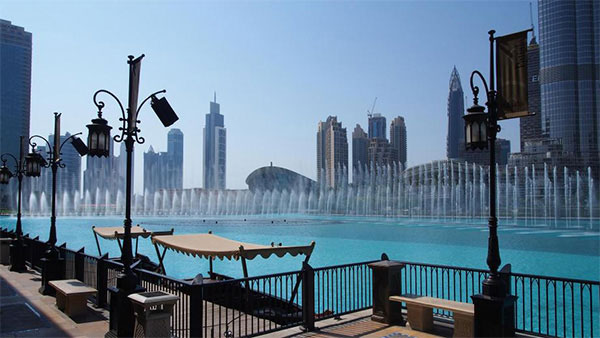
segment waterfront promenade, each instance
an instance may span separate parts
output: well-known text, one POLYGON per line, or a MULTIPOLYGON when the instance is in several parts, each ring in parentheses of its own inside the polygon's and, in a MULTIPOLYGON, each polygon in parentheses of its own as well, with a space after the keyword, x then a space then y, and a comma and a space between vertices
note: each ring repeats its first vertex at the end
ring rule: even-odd
MULTIPOLYGON (((9 266, 0 265, 0 336, 5 337, 103 337, 108 330, 108 320, 109 312, 105 309, 96 307, 88 301, 88 310, 86 314, 72 319, 65 314, 56 307, 54 297, 41 295, 38 291, 40 284, 40 274, 34 270, 18 273, 9 271, 9 266)), ((371 309, 349 314, 337 319, 333 318, 318 322, 319 331, 303 333, 299 326, 262 336, 264 337, 394 337, 402 338, 413 337, 422 338, 451 336, 451 328, 438 325, 434 334, 415 331, 407 327, 392 326, 370 321, 371 309)))
POLYGON ((70 318, 56 307, 56 301, 54 297, 41 295, 38 291, 41 278, 40 274, 33 270, 22 273, 18 273, 9 271, 9 266, 0 265, 0 337, 103 337, 108 330, 108 311, 102 308, 97 308, 88 302, 88 310, 86 314, 74 319, 70 318))

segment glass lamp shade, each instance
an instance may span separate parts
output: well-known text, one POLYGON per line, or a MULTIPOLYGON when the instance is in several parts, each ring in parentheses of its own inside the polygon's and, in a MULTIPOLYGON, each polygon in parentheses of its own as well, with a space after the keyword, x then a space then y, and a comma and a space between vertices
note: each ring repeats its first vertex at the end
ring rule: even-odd
POLYGON ((87 146, 88 150, 87 154, 90 156, 107 157, 109 156, 110 152, 111 137, 110 132, 112 128, 105 119, 100 117, 92 120, 92 123, 87 125, 89 131, 88 138, 88 144, 87 146))
POLYGON ((12 174, 10 170, 4 165, 3 164, 0 168, 0 184, 8 184, 10 179, 12 176, 12 174))
POLYGON ((171 126, 174 123, 179 119, 178 117, 170 105, 165 97, 158 99, 154 96, 152 96, 151 105, 152 108, 165 127, 171 126))
POLYGON ((25 158, 25 175, 29 177, 39 177, 41 173, 41 168, 46 162, 42 156, 34 151, 34 152, 28 154, 25 158))
POLYGON ((467 150, 484 149, 488 148, 487 135, 487 114, 484 112, 485 108, 476 104, 467 109, 468 114, 464 115, 463 118, 465 121, 465 145, 467 150))

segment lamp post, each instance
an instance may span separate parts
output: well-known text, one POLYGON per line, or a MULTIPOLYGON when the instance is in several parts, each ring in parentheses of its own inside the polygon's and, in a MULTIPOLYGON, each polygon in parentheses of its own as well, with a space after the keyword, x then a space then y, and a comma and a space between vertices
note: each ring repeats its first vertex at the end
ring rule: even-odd
POLYGON ((22 181, 24 172, 24 157, 23 159, 24 136, 20 136, 20 144, 19 157, 18 159, 13 155, 9 153, 1 154, 0 159, 2 162, 2 166, 0 166, 0 184, 8 184, 11 177, 16 176, 18 181, 17 210, 16 235, 17 235, 16 242, 11 245, 11 251, 10 255, 11 261, 10 271, 21 272, 26 271, 25 261, 23 251, 23 244, 21 218, 22 181), (11 172, 6 165, 6 157, 14 159, 15 165, 15 173, 11 172))
POLYGON ((110 132, 112 128, 102 116, 102 110, 105 105, 103 101, 98 101, 97 96, 102 93, 110 96, 117 102, 121 112, 121 119, 122 125, 119 129, 120 134, 113 137, 115 142, 125 142, 126 150, 126 195, 123 243, 121 253, 121 261, 123 265, 123 270, 117 278, 117 288, 111 290, 111 321, 109 325, 110 329, 115 331, 118 337, 132 337, 134 325, 133 309, 127 295, 144 289, 139 286, 137 277, 131 268, 132 262, 131 219, 132 179, 132 158, 135 143, 143 144, 145 139, 137 134, 141 131, 137 126, 140 122, 137 118, 141 108, 147 101, 151 100, 151 106, 165 127, 172 125, 178 118, 164 96, 159 99, 156 95, 167 91, 163 90, 152 93, 138 105, 139 78, 143 54, 139 57, 128 56, 129 72, 129 86, 128 105, 125 110, 120 100, 110 91, 103 89, 96 91, 93 97, 93 101, 98 110, 98 117, 92 120, 92 123, 87 125, 88 131, 89 156, 108 157, 110 152, 110 132))
POLYGON ((42 285, 38 291, 45 295, 54 295, 54 289, 48 285, 49 281, 62 278, 64 266, 55 245, 57 241, 56 230, 56 192, 57 174, 58 168, 65 168, 65 164, 62 163, 61 154, 62 148, 67 141, 71 140, 73 146, 78 152, 82 156, 87 153, 87 148, 83 142, 76 137, 82 133, 77 133, 70 136, 61 143, 60 140, 60 120, 61 114, 54 112, 54 137, 53 144, 47 139, 39 135, 32 135, 29 140, 32 150, 25 158, 25 175, 29 177, 39 177, 41 174, 41 168, 51 168, 52 176, 52 183, 50 231, 48 243, 48 248, 42 261, 42 285), (37 143, 33 142, 36 138, 45 142, 48 147, 48 156, 46 161, 40 153, 36 152, 37 143))
POLYGON ((489 217, 488 222, 489 232, 487 257, 486 261, 490 272, 482 284, 483 294, 472 296, 475 309, 475 317, 474 334, 478 337, 495 337, 514 336, 514 305, 516 297, 509 295, 506 285, 498 270, 501 263, 497 230, 498 220, 496 214, 496 172, 495 168, 496 160, 495 148, 496 136, 501 129, 498 123, 498 97, 494 85, 494 30, 489 30, 490 52, 490 87, 481 73, 476 70, 471 73, 470 80, 470 86, 474 96, 474 105, 467 109, 467 114, 463 116, 465 123, 465 140, 466 150, 489 149, 490 156, 489 175, 489 217), (473 82, 475 76, 479 77, 484 85, 487 102, 488 113, 484 113, 486 109, 478 104, 479 87, 475 86, 473 82))

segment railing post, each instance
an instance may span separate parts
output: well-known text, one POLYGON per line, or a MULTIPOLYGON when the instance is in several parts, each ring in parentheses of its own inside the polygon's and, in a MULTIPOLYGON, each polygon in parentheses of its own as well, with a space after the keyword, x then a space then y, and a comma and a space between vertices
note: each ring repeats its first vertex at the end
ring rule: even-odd
POLYGON ((315 318, 314 279, 314 269, 307 263, 303 261, 303 267, 301 272, 302 284, 302 309, 303 329, 306 331, 315 331, 315 318))
MULTIPOLYGON (((375 321, 393 325, 395 324, 404 326, 405 324, 402 314, 401 302, 390 302, 389 297, 395 295, 400 295, 402 292, 402 283, 401 274, 405 264, 396 261, 382 260, 377 262, 371 263, 368 266, 372 271, 373 313, 371 319, 375 321)), ((385 259, 388 256, 381 256, 385 259)))
POLYGON ((108 253, 106 253, 102 256, 98 258, 97 265, 97 271, 96 275, 97 279, 96 283, 97 287, 97 291, 96 304, 98 307, 102 307, 106 304, 107 298, 107 267, 105 261, 108 257, 108 253))
POLYGON ((204 316, 203 315, 203 284, 195 284, 189 286, 188 291, 189 289, 190 305, 189 319, 190 327, 190 338, 203 337, 203 325, 206 323, 203 323, 204 316))
POLYGON ((85 247, 83 247, 75 253, 75 270, 74 274, 76 279, 82 282, 84 282, 84 278, 85 254, 84 256, 85 247))

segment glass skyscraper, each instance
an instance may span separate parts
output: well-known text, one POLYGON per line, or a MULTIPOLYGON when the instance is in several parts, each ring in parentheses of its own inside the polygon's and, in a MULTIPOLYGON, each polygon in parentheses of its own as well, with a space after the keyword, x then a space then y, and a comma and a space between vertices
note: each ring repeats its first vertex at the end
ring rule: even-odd
POLYGON ((449 92, 447 108, 448 122, 447 147, 447 159, 457 159, 461 158, 463 152, 460 146, 464 146, 464 123, 463 119, 464 111, 464 94, 462 89, 460 77, 456 67, 454 67, 451 74, 449 85, 449 92))
MULTIPOLYGON (((29 137, 30 119, 31 74, 32 56, 32 35, 21 27, 13 25, 8 21, 0 19, 0 142, 0 154, 9 152, 18 158, 19 150, 20 136, 29 137)), ((11 198, 16 196, 16 180, 11 180, 11 185, 0 187, 0 209, 16 207, 16 199, 11 198)), ((27 145, 23 152, 27 153, 27 145)))
POLYGON ((155 152, 152 146, 149 148, 148 152, 144 153, 144 194, 153 193, 161 189, 183 189, 183 142, 184 136, 180 129, 174 128, 169 131, 167 141, 167 152, 155 152))
POLYGON ((538 7, 539 13, 540 77, 542 128, 550 137, 556 139, 562 144, 563 155, 571 164, 579 166, 591 166, 597 170, 599 161, 600 141, 600 103, 598 99, 600 92, 600 2, 592 0, 567 1, 559 0, 541 0, 538 7))
POLYGON ((204 189, 225 189, 226 185, 226 130, 224 126, 224 116, 220 114, 220 106, 216 101, 216 93, 214 101, 210 103, 210 112, 206 116, 206 123, 203 131, 204 137, 203 171, 204 179, 204 189))
POLYGON ((406 168, 407 156, 407 134, 405 122, 404 118, 402 116, 398 116, 392 120, 390 128, 390 142, 393 149, 395 153, 395 159, 398 163, 402 164, 402 168, 406 168))

